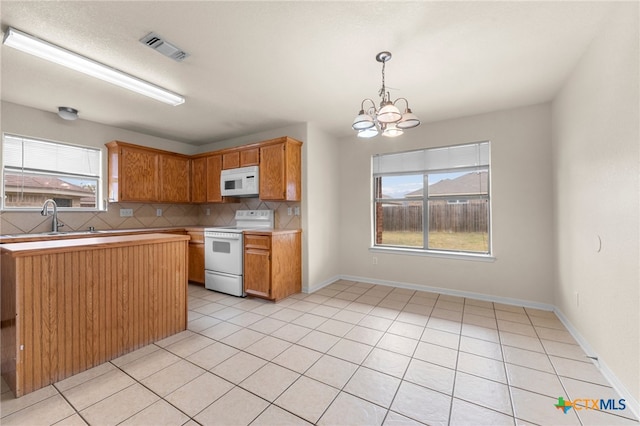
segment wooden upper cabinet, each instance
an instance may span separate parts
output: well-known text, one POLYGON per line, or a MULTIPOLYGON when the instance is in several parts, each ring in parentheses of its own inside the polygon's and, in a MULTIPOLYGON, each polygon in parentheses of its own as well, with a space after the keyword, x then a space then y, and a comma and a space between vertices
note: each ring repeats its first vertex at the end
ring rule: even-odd
POLYGON ((160 154, 160 201, 165 202, 185 203, 190 201, 190 161, 188 157, 171 154, 160 154))
POLYGON ((115 141, 107 144, 109 160, 108 178, 109 182, 109 201, 117 202, 128 201, 158 201, 159 153, 134 146, 124 145, 115 141))
POLYGON ((254 148, 246 149, 240 151, 240 167, 253 166, 259 165, 259 147, 254 148))
POLYGON ((265 142, 260 148, 260 164, 259 199, 264 200, 301 201, 301 147, 302 143, 287 137, 265 142))
POLYGON ((189 172, 189 157, 164 151, 139 146, 117 141, 107 143, 109 159, 108 175, 109 185, 109 201, 116 202, 189 202, 190 185, 189 172))
POLYGON ((203 203, 207 201, 207 157, 199 157, 191 160, 191 202, 198 203, 203 203))
POLYGON ((206 158, 206 202, 222 202, 223 198, 221 194, 220 182, 221 176, 221 172, 223 165, 223 155, 212 155, 207 157, 206 158))
POLYGON ((160 202, 177 203, 238 202, 237 198, 221 197, 220 184, 221 172, 225 169, 260 165, 259 198, 263 200, 284 201, 301 201, 301 142, 288 137, 274 139, 229 149, 190 156, 140 146, 118 141, 113 141, 106 144, 108 148, 108 197, 110 202, 160 202))
POLYGON ((222 169, 227 170, 242 167, 259 165, 259 148, 257 147, 246 149, 235 149, 228 152, 224 152, 222 155, 222 169))
POLYGON ((226 170, 240 167, 240 155, 239 151, 233 151, 222 154, 222 169, 226 170))

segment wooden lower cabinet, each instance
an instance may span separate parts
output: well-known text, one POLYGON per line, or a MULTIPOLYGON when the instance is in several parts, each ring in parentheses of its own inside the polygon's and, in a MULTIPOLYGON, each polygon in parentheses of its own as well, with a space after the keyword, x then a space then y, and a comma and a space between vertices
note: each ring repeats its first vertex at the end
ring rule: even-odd
POLYGON ((187 233, 190 237, 188 249, 189 256, 188 269, 188 281, 203 284, 205 283, 205 263, 204 258, 205 254, 204 233, 204 229, 191 229, 187 228, 187 233))
POLYGON ((301 230, 284 230, 280 231, 244 231, 244 284, 247 295, 254 296, 276 301, 301 291, 301 230))

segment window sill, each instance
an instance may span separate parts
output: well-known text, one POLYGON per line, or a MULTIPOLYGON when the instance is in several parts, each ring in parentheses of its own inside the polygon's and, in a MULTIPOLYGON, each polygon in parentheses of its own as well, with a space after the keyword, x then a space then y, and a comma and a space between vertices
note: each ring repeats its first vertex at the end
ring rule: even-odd
POLYGON ((425 250, 394 247, 370 247, 368 251, 376 253, 384 253, 402 255, 421 256, 452 259, 485 262, 493 262, 497 260, 494 256, 486 254, 460 253, 430 250, 425 250))

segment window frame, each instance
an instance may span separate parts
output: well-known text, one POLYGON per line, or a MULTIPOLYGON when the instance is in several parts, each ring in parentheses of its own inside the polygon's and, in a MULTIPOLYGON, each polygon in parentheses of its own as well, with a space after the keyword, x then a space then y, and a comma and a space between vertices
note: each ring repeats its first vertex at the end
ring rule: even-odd
MULTIPOLYGON (((96 187, 95 196, 95 207, 68 207, 58 206, 57 210, 61 212, 101 212, 106 211, 106 207, 103 197, 104 190, 103 186, 105 173, 103 162, 103 149, 92 146, 63 142, 47 139, 23 135, 7 132, 2 132, 2 149, 0 149, 0 211, 5 212, 33 212, 42 210, 42 206, 35 206, 31 207, 21 206, 7 206, 6 200, 5 175, 6 171, 17 173, 21 173, 25 175, 75 179, 84 179, 95 182, 96 187), (51 169, 42 169, 28 168, 24 167, 24 158, 22 162, 22 167, 7 165, 5 159, 4 152, 5 136, 31 141, 83 149, 96 152, 98 156, 98 175, 94 175, 77 173, 67 173, 51 169)), ((50 198, 55 199, 57 194, 52 194, 50 198)))
POLYGON ((491 163, 490 159, 491 145, 490 140, 470 143, 402 152, 395 152, 387 154, 379 154, 372 156, 371 186, 372 190, 371 215, 371 244, 369 251, 373 252, 403 254, 486 261, 495 261, 492 239, 491 172, 491 163), (430 174, 454 173, 475 172, 487 172, 487 195, 464 195, 454 194, 449 198, 456 199, 456 204, 462 204, 460 200, 468 201, 475 199, 487 200, 487 251, 474 251, 451 249, 429 248, 429 227, 430 223, 429 210, 429 200, 435 198, 429 196, 428 183, 430 174), (378 237, 377 208, 379 203, 390 202, 408 202, 407 198, 382 198, 382 187, 380 191, 380 197, 376 197, 378 190, 378 179, 387 176, 416 175, 423 175, 423 191, 420 197, 411 197, 411 201, 422 202, 422 247, 404 246, 389 244, 377 244, 378 237), (415 151, 425 152, 446 148, 452 148, 477 145, 480 151, 480 145, 487 143, 488 157, 485 165, 480 165, 434 169, 410 170, 388 173, 382 172, 376 173, 374 165, 374 158, 380 156, 411 153, 415 151))

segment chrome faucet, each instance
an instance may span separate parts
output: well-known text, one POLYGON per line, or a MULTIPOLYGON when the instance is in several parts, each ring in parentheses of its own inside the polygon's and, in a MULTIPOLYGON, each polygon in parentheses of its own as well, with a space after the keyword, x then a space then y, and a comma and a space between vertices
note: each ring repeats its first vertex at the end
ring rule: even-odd
POLYGON ((56 202, 52 199, 48 199, 44 201, 43 207, 41 213, 42 216, 48 216, 48 205, 52 203, 53 209, 53 210, 52 232, 58 232, 59 227, 61 227, 65 225, 63 224, 58 222, 57 215, 57 206, 56 202))

